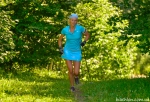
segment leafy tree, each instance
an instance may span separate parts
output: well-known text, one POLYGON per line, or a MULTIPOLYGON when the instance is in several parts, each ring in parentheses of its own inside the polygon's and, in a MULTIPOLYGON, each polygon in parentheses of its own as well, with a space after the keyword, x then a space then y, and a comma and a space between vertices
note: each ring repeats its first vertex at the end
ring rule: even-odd
POLYGON ((56 39, 53 39, 58 33, 59 32, 62 25, 61 23, 58 23, 62 20, 63 16, 63 15, 60 9, 60 5, 52 1, 46 0, 48 1, 36 0, 37 1, 31 0, 26 1, 22 0, 17 0, 12 4, 10 4, 4 7, 1 8, 4 10, 13 10, 14 12, 11 16, 12 19, 16 21, 17 25, 16 23, 16 27, 11 29, 14 34, 13 37, 14 42, 15 46, 15 51, 19 52, 19 55, 12 61, 15 61, 19 63, 20 65, 24 65, 25 64, 33 66, 36 65, 40 65, 47 64, 50 60, 51 59, 56 57, 54 55, 58 56, 56 49, 57 49, 56 43, 56 39))
MULTIPOLYGON (((67 18, 68 12, 72 10, 71 6, 75 6, 79 1, 73 2, 74 1, 56 0, 13 0, 9 2, 4 1, 2 2, 1 9, 5 11, 12 11, 14 12, 9 15, 12 20, 16 22, 16 23, 15 27, 11 28, 10 26, 10 31, 13 33, 12 38, 13 38, 13 42, 15 46, 13 50, 14 52, 18 52, 18 55, 14 57, 11 63, 18 63, 19 65, 40 66, 46 66, 50 63, 51 63, 55 62, 57 65, 57 62, 60 56, 58 52, 57 51, 58 45, 57 43, 58 35, 63 27, 63 26, 67 24, 67 18)), ((85 0, 81 1, 84 2, 84 1, 85 0)))
POLYGON ((129 25, 128 28, 125 29, 122 38, 127 39, 128 39, 127 36, 129 35, 131 35, 138 36, 134 39, 137 40, 141 43, 138 44, 138 47, 141 53, 150 53, 150 34, 149 36, 150 30, 149 32, 150 26, 150 13, 149 15, 150 9, 150 1, 148 0, 110 0, 113 4, 114 5, 116 6, 122 10, 122 14, 124 14, 119 18, 121 19, 125 19, 129 21, 129 25))
POLYGON ((88 79, 97 79, 95 80, 107 79, 120 78, 129 77, 133 70, 132 71, 132 67, 134 64, 134 60, 136 57, 136 49, 137 51, 136 45, 137 43, 133 40, 135 39, 130 39, 127 44, 125 40, 120 40, 121 34, 124 33, 124 29, 129 26, 129 22, 126 20, 121 20, 115 21, 115 23, 114 24, 110 24, 110 20, 112 20, 112 18, 119 19, 121 15, 122 17, 122 11, 118 9, 120 8, 115 7, 110 3, 106 0, 105 1, 101 0, 93 0, 94 3, 79 4, 76 8, 76 11, 79 15, 80 19, 80 23, 85 26, 92 35, 90 41, 89 41, 87 46, 83 49, 84 57, 83 59, 86 59, 85 63, 83 62, 82 70, 83 78, 88 79), (89 50, 87 52, 86 48, 87 49, 89 50))
POLYGON ((8 15, 13 13, 13 11, 6 11, 0 10, 0 67, 4 67, 4 68, 10 70, 12 65, 12 61, 13 59, 17 54, 18 53, 14 51, 15 47, 14 41, 13 39, 13 35, 14 35, 12 31, 10 29, 15 26, 15 23, 12 19, 11 21, 11 17, 8 15), (3 66, 5 65, 5 67, 3 66))
MULTIPOLYGON (((148 34, 148 30, 131 30, 135 27, 139 27, 133 24, 137 24, 136 21, 140 21, 142 24, 142 19, 143 18, 139 19, 144 14, 145 10, 139 12, 138 19, 134 9, 130 10, 130 14, 127 9, 123 9, 122 5, 122 1, 125 3, 124 8, 129 6, 128 2, 124 0, 115 1, 111 0, 76 0, 78 1, 70 0, 24 0, 13 0, 7 3, 3 2, 0 6, 1 10, 0 15, 5 15, 8 17, 0 16, 2 19, 0 20, 3 25, 1 28, 6 30, 1 30, 2 42, 1 40, 2 46, 7 45, 7 46, 3 47, 0 53, 0 57, 1 65, 6 66, 9 64, 12 67, 16 63, 19 65, 36 66, 40 66, 45 67, 48 65, 52 68, 58 68, 59 71, 61 66, 62 68, 67 66, 60 60, 60 56, 57 50, 58 46, 57 42, 58 36, 61 30, 67 23, 68 18, 66 17, 72 13, 78 13, 79 17, 79 21, 81 25, 85 26, 91 35, 90 41, 88 42, 87 46, 83 47, 83 59, 81 71, 81 77, 85 79, 98 80, 105 79, 122 78, 127 77, 133 72, 132 66, 134 66, 134 60, 136 56, 137 46, 136 48, 137 43, 139 48, 141 44, 142 46, 141 52, 148 52, 148 46, 146 49, 144 48, 145 44, 149 44, 148 34), (137 35, 140 34, 140 37, 130 35, 137 35), (10 55, 6 55, 9 51, 10 55), (140 43, 138 44, 138 40, 140 43)), ((148 0, 146 4, 142 0, 143 8, 148 8, 148 0)), ((138 2, 133 5, 137 7, 138 2)), ((147 15, 145 21, 149 19, 147 15)), ((147 22, 146 27, 149 27, 147 22)))

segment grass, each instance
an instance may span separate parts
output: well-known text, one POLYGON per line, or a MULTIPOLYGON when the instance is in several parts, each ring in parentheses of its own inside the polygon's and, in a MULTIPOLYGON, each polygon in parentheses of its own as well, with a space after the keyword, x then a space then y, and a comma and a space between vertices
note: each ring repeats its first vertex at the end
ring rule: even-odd
POLYGON ((86 100, 84 101, 87 102, 114 102, 118 101, 135 102, 150 102, 150 79, 148 78, 138 78, 136 79, 127 79, 113 80, 97 82, 86 82, 82 85, 81 90, 83 93, 86 100))
POLYGON ((0 85, 0 102, 70 102, 74 101, 74 98, 72 94, 70 94, 69 85, 69 84, 68 80, 62 77, 62 76, 55 72, 44 70, 34 70, 34 72, 25 72, 19 73, 16 75, 11 74, 11 73, 3 75, 1 73, 0 85))
POLYGON ((56 72, 50 71, 45 70, 47 69, 38 70, 40 69, 36 69, 31 72, 23 71, 25 72, 18 72, 17 74, 7 73, 7 74, 0 71, 0 102, 114 102, 123 100, 128 102, 132 101, 136 102, 142 98, 144 102, 148 102, 150 97, 150 78, 127 79, 114 80, 94 82, 96 81, 91 82, 81 81, 80 85, 76 86, 77 90, 78 91, 73 94, 71 93, 69 89, 69 82, 67 78, 63 75, 56 72))

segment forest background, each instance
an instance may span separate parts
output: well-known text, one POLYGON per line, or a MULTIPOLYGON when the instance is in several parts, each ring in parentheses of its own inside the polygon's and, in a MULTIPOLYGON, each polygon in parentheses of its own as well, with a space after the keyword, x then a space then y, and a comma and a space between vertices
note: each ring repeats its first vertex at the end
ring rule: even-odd
POLYGON ((45 69, 52 71, 56 71, 61 74, 66 74, 67 71, 65 63, 60 57, 61 55, 59 54, 57 41, 62 28, 68 25, 68 16, 72 13, 77 13, 79 16, 79 24, 83 25, 87 29, 91 35, 90 39, 87 43, 82 49, 83 57, 80 76, 84 80, 104 80, 113 79, 128 78, 136 75, 140 75, 149 76, 150 74, 150 18, 150 0, 74 0, 8 0, 1 0, 0 5, 0 69, 6 72, 13 72, 14 74, 23 69, 26 68, 27 71, 31 71, 36 68, 45 69))

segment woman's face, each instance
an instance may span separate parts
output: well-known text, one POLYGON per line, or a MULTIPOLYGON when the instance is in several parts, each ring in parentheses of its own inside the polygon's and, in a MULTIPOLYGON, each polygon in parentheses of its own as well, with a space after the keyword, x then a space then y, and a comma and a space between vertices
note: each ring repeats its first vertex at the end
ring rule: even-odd
POLYGON ((76 18, 70 18, 70 21, 69 19, 70 26, 75 26, 77 23, 78 19, 76 18))

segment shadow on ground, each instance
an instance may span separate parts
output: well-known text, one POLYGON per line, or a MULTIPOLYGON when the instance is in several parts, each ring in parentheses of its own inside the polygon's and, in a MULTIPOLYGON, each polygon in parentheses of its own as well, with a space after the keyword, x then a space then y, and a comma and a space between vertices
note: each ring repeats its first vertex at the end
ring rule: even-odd
POLYGON ((91 82, 86 82, 81 86, 80 90, 82 91, 83 95, 81 95, 85 98, 85 102, 108 102, 125 101, 129 101, 127 102, 134 101, 139 101, 144 102, 142 101, 149 102, 150 100, 149 101, 150 95, 150 78, 137 78, 133 79, 129 79, 111 80, 107 81, 91 82))

